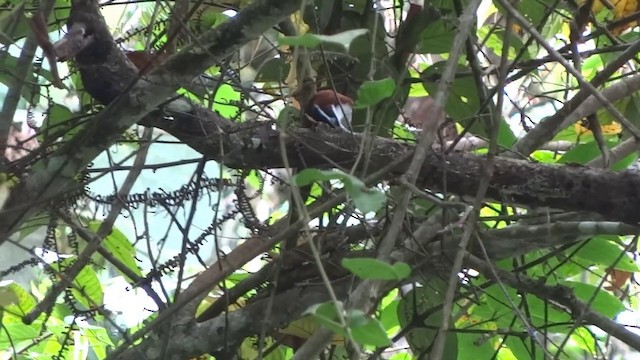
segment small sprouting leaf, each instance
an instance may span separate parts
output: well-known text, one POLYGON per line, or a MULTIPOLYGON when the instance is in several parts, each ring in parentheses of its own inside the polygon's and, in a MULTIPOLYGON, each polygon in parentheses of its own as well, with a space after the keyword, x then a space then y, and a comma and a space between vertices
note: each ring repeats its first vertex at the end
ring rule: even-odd
POLYGON ((308 33, 298 36, 293 36, 281 37, 279 40, 279 45, 301 46, 309 48, 314 48, 323 43, 332 43, 342 45, 346 51, 348 51, 351 43, 354 39, 365 34, 370 30, 366 29, 353 29, 355 30, 350 30, 333 35, 320 35, 308 33))
POLYGON ((401 280, 406 278, 411 274, 411 269, 409 265, 405 263, 399 262, 392 265, 376 259, 370 258, 346 258, 342 260, 342 266, 349 270, 354 274, 362 279, 395 280, 401 280))

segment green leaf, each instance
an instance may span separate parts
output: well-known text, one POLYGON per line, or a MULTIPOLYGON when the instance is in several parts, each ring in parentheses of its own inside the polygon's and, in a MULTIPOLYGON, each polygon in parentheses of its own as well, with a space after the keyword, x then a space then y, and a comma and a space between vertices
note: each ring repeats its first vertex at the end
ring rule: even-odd
POLYGON ((408 353, 401 350, 397 350, 402 352, 396 353, 390 357, 389 356, 389 360, 414 360, 414 357, 408 353))
POLYGON ((19 236, 19 240, 23 239, 38 229, 49 224, 50 218, 48 215, 42 216, 44 215, 36 215, 24 223, 20 228, 19 236))
POLYGON ((560 283, 571 288, 572 288, 577 298, 588 304, 594 310, 599 313, 612 319, 621 312, 625 310, 625 307, 621 300, 607 291, 592 285, 579 282, 569 281, 565 281, 560 283))
POLYGON ((409 265, 405 263, 399 262, 392 265, 376 259, 370 258, 346 258, 341 261, 342 266, 349 270, 354 274, 362 279, 395 280, 401 280, 406 278, 411 274, 411 269, 409 265))
POLYGON ((261 185, 260 185, 263 180, 264 182, 264 180, 261 175, 257 170, 251 170, 247 176, 245 177, 245 181, 251 188, 252 189, 260 189, 261 185))
MULTIPOLYGON (((590 161, 601 155, 600 149, 595 140, 586 143, 577 145, 572 149, 566 152, 558 161, 558 163, 563 164, 573 163, 586 165, 590 161)), ((629 155, 617 162, 612 167, 613 170, 624 170, 637 159, 637 152, 629 155)), ((611 149, 619 144, 619 140, 606 140, 606 144, 607 148, 611 149)))
MULTIPOLYGON (((553 0, 537 0, 533 1, 529 0, 530 1, 523 1, 518 3, 518 9, 519 13, 527 19, 533 24, 538 24, 543 23, 543 19, 546 15, 549 8, 552 7, 555 9, 566 9, 566 6, 559 5, 553 0)), ((502 14, 506 14, 506 11, 497 3, 497 7, 502 14)))
MULTIPOLYGON (((387 336, 382 324, 376 319, 367 316, 360 310, 346 310, 345 317, 346 324, 351 333, 353 340, 362 345, 372 345, 378 347, 391 346, 391 342, 387 336)), ((315 318, 321 325, 326 327, 337 334, 346 337, 348 332, 340 325, 337 308, 333 302, 328 302, 313 306, 306 312, 315 318)), ((340 302, 339 307, 343 307, 340 302)))
MULTIPOLYGON (((529 327, 518 318, 514 318, 514 314, 510 304, 517 302, 525 301, 531 314, 531 320, 534 326, 541 326, 550 322, 563 324, 570 323, 571 318, 569 314, 561 311, 536 297, 532 295, 527 295, 525 299, 522 299, 519 293, 513 288, 506 286, 503 288, 497 285, 493 285, 485 289, 485 294, 482 298, 482 305, 473 308, 470 313, 481 318, 493 321, 500 328, 508 328, 514 331, 519 330, 525 330, 529 327)), ((560 327, 553 327, 556 330, 560 327)), ((568 329, 568 326, 563 329, 568 329)))
POLYGON ((358 90, 355 108, 365 108, 374 105, 394 94, 396 87, 395 81, 391 78, 386 78, 381 80, 367 81, 360 86, 358 90))
MULTIPOLYGON (((0 30, 5 36, 0 37, 0 43, 4 45, 10 45, 17 39, 25 37, 31 30, 24 13, 24 4, 27 2, 12 0, 5 3, 4 5, 11 9, 9 12, 2 11, 2 15, 0 15, 0 30)), ((47 24, 51 24, 49 27, 49 31, 57 30, 60 27, 58 19, 68 19, 71 7, 68 0, 55 0, 54 9, 47 20, 47 24)))
MULTIPOLYGON (((8 86, 8 87, 12 86, 16 80, 14 75, 18 66, 18 58, 12 56, 8 53, 4 53, 2 62, 0 65, 0 82, 8 86)), ((25 80, 26 84, 25 83, 21 90, 21 96, 26 100, 31 102, 38 103, 40 87, 36 84, 37 82, 33 72, 29 72, 25 80)), ((4 96, 0 100, 1 104, 4 100, 4 96)))
POLYGON ((594 237, 583 244, 579 245, 575 255, 585 260, 589 260, 598 265, 603 265, 607 267, 630 272, 640 272, 640 268, 636 263, 625 251, 620 245, 601 237, 594 237))
POLYGON ((10 11, 3 11, 0 15, 0 31, 2 34, 0 37, 0 43, 3 45, 10 45, 14 43, 14 41, 12 37, 14 32, 21 26, 24 28, 28 28, 24 14, 24 6, 25 2, 23 1, 14 4, 10 11))
POLYGON ((105 328, 100 327, 91 325, 87 325, 82 327, 82 332, 88 341, 91 346, 91 348, 96 354, 98 359, 102 359, 106 358, 107 346, 113 347, 114 345, 107 332, 105 328))
POLYGON ((594 358, 598 355, 598 339, 592 331, 585 327, 578 327, 574 332, 571 337, 573 342, 575 346, 589 354, 594 358))
MULTIPOLYGON (((341 326, 338 315, 338 312, 335 305, 329 301, 325 303, 318 304, 309 308, 305 313, 314 317, 321 325, 338 334, 344 337, 347 335, 345 329, 341 326)), ((341 308, 342 306, 341 302, 340 304, 341 308)))
MULTIPOLYGON (((563 332, 570 329, 571 318, 570 314, 559 310, 547 302, 533 295, 526 295, 526 303, 530 311, 533 326, 543 326, 550 323, 563 324, 567 324, 566 326, 562 325, 554 327, 554 331, 563 332)), ((521 329, 525 328, 521 321, 518 319, 519 328, 521 329)), ((510 302, 518 298, 517 294, 511 298, 510 302)), ((508 320, 513 319, 513 311, 511 311, 511 316, 508 320)))
MULTIPOLYGON (((94 269, 89 266, 84 266, 80 271, 73 281, 71 289, 75 299, 87 309, 91 309, 102 305, 104 296, 101 284, 94 269)), ((56 270, 61 271, 71 266, 76 261, 76 257, 68 257, 50 265, 56 270)), ((63 271, 60 275, 66 276, 63 271)))
POLYGON ((291 106, 286 106, 279 112, 277 120, 276 118, 276 123, 281 130, 286 131, 293 129, 299 128, 300 124, 300 110, 295 108, 291 106))
POLYGON ((444 54, 450 52, 456 32, 455 25, 448 19, 441 19, 433 22, 423 30, 420 36, 421 40, 419 44, 416 52, 422 54, 444 54))
POLYGON ((351 334, 356 342, 362 345, 370 345, 378 347, 384 347, 389 346, 392 344, 387 335, 385 330, 380 322, 374 318, 363 318, 364 322, 360 325, 351 327, 351 334))
POLYGON ((224 117, 228 118, 232 118, 236 116, 239 110, 237 105, 233 104, 241 100, 240 92, 236 91, 231 85, 226 84, 222 84, 217 90, 214 97, 214 110, 224 117))
MULTIPOLYGON (((640 96, 635 94, 623 99, 618 102, 626 102, 623 113, 636 127, 640 126, 640 96)), ((617 109, 621 110, 619 106, 617 101, 614 105, 617 109)))
POLYGON ((64 133, 63 137, 67 140, 76 135, 85 126, 79 124, 78 117, 74 118, 74 113, 70 111, 67 107, 59 104, 54 104, 50 109, 44 123, 45 128, 57 133, 64 133))
MULTIPOLYGON (((103 239, 103 247, 112 254, 115 258, 119 260, 137 275, 142 277, 142 273, 138 265, 136 258, 136 251, 134 247, 127 237, 118 229, 116 227, 112 227, 112 232, 103 239)), ((94 220, 89 223, 88 227, 96 234, 102 223, 103 222, 94 220)))
MULTIPOLYGON (((40 334, 40 330, 32 326, 19 322, 6 323, 2 322, 2 331, 0 331, 0 348, 5 350, 10 349, 18 344, 25 342, 31 342, 38 338, 40 334)), ((27 357, 19 357, 20 360, 27 357)))
POLYGON ((399 327, 399 322, 397 313, 397 309, 399 304, 399 299, 394 299, 380 311, 380 321, 385 329, 389 330, 393 330, 394 328, 399 327))
MULTIPOLYGON (((487 332, 480 334, 465 333, 463 332, 457 334, 458 344, 458 360, 466 360, 489 359, 493 359, 496 351, 493 346, 494 341, 491 338, 487 339, 487 335, 491 331, 484 329, 479 329, 487 332)), ((521 359, 529 359, 527 356, 521 359)), ((514 337, 508 337, 509 340, 514 337)), ((497 359, 502 359, 501 357, 497 357, 497 359)))
POLYGON ((203 31, 204 30, 211 29, 225 22, 229 19, 229 16, 219 11, 217 11, 218 9, 207 7, 205 11, 200 14, 198 24, 199 30, 203 31))
POLYGON ((366 187, 364 183, 355 177, 339 170, 322 170, 312 168, 303 170, 294 176, 293 181, 296 186, 304 186, 318 181, 341 180, 344 185, 347 192, 353 200, 356 207, 364 213, 372 212, 377 210, 384 204, 386 197, 384 193, 377 189, 370 189, 366 187))
POLYGON ((12 282, 0 287, 0 306, 4 310, 2 322, 4 324, 8 322, 15 321, 22 322, 21 318, 32 310, 36 305, 36 301, 32 295, 31 295, 17 283, 12 282))
POLYGON ((310 48, 314 48, 323 43, 331 43, 343 46, 345 51, 349 51, 350 46, 352 41, 357 38, 368 33, 369 29, 353 29, 355 30, 350 30, 333 35, 320 35, 309 33, 297 36, 289 36, 281 37, 278 41, 280 45, 299 46, 310 48))
POLYGON ((511 336, 506 338, 504 345, 506 345, 516 358, 517 359, 521 359, 544 360, 545 358, 544 354, 545 354, 544 350, 542 349, 537 341, 527 341, 524 339, 511 336), (534 349, 532 351, 531 346, 534 345, 534 349))
POLYGON ((255 82, 284 82, 290 72, 290 68, 291 64, 282 58, 274 58, 268 60, 261 65, 257 70, 255 82))
MULTIPOLYGON (((489 136, 489 131, 485 125, 489 123, 488 118, 489 114, 486 109, 480 114, 480 102, 477 87, 472 77, 469 69, 459 64, 456 77, 451 87, 448 99, 444 107, 445 113, 466 128, 472 133, 481 136, 489 136)), ((441 75, 447 62, 439 62, 427 68, 422 74, 421 77, 424 86, 428 93, 432 95, 436 94, 441 75)), ((499 125, 498 142, 500 146, 510 147, 515 143, 516 138, 507 122, 501 118, 499 125)))
MULTIPOLYGON (((479 112, 480 104, 476 85, 468 69, 460 64, 457 71, 458 74, 451 87, 448 99, 444 109, 447 114, 457 121, 467 120, 472 118, 479 112)), ((422 73, 423 85, 429 94, 434 95, 437 93, 438 84, 447 62, 439 62, 429 67, 422 73)))
MULTIPOLYGON (((444 316, 449 316, 450 323, 453 327, 454 322, 450 314, 443 314, 442 309, 442 305, 446 288, 446 283, 434 279, 423 287, 416 287, 404 296, 400 301, 398 308, 398 315, 400 326, 404 328, 411 324, 411 328, 405 336, 414 354, 428 354, 431 350, 434 341, 437 335, 438 329, 442 322, 444 316)), ((445 343, 445 350, 441 359, 446 360, 457 360, 458 356, 458 338, 456 332, 447 332, 445 343)))
MULTIPOLYGON (((482 39, 486 39, 485 43, 496 55, 501 56, 504 44, 502 39, 505 39, 506 33, 504 29, 496 29, 494 25, 490 26, 484 26, 479 31, 478 37, 482 39)), ((515 36, 512 36, 509 41, 510 45, 508 56, 508 60, 515 60, 517 54, 523 51, 524 45, 519 37, 515 36)), ((531 55, 525 48, 521 60, 531 60, 531 55)))

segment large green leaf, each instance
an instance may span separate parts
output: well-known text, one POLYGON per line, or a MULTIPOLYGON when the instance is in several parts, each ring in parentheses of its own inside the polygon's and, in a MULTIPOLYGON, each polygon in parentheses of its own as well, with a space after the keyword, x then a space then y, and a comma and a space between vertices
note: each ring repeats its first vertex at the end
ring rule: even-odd
MULTIPOLYGON (((136 258, 136 251, 130 240, 117 228, 113 226, 111 233, 104 238, 102 246, 117 259, 119 260, 137 275, 142 277, 142 273, 138 265, 136 258)), ((103 222, 94 220, 90 222, 88 226, 92 231, 97 232, 103 222)))
POLYGON ((561 284, 572 288, 577 298, 588 304, 593 310, 612 319, 621 312, 626 309, 621 300, 607 291, 590 284, 572 281, 566 281, 561 283, 561 284))
MULTIPOLYGON (((87 309, 92 309, 103 304, 104 295, 101 284, 96 273, 91 266, 84 266, 73 280, 71 290, 77 302, 87 309)), ((72 265, 75 261, 77 257, 68 257, 50 265, 56 270, 61 271, 72 265)), ((60 274, 64 276, 64 272, 60 274)))
POLYGON ((21 318, 32 310, 36 305, 36 300, 24 289, 17 283, 12 282, 0 287, 0 306, 3 310, 3 314, 2 323, 5 324, 13 321, 22 322, 21 318))
MULTIPOLYGON (((590 161, 601 155, 601 151, 598 145, 595 141, 577 145, 572 149, 566 152, 558 161, 558 163, 565 164, 573 163, 586 165, 590 161)), ((638 157, 637 153, 632 153, 611 166, 612 170, 623 170, 629 167, 638 157)), ((620 143, 617 139, 615 140, 607 140, 606 143, 607 148, 611 149, 620 143)))
POLYGON ((38 229, 48 224, 51 218, 47 215, 43 215, 39 214, 27 220, 20 228, 19 237, 20 241, 38 229))
MULTIPOLYGON (((452 328, 454 324, 450 314, 445 314, 441 311, 446 287, 446 283, 436 280, 434 280, 422 287, 416 287, 405 295, 401 300, 398 307, 398 316, 401 328, 405 328, 411 324, 411 330, 407 333, 406 338, 414 354, 420 358, 427 358, 431 350, 444 316, 449 316, 449 323, 452 328)), ((448 360, 457 360, 458 356, 458 338, 456 332, 448 332, 446 336, 444 353, 441 359, 448 360)))
POLYGON ((420 42, 418 45, 416 52, 423 54, 442 54, 449 53, 455 36, 456 36, 456 28, 454 23, 448 19, 440 19, 433 22, 424 29, 420 35, 420 42))
POLYGON ((505 339, 504 345, 508 347, 511 352, 515 355, 516 359, 522 359, 541 360, 545 359, 545 353, 543 348, 535 341, 533 341, 529 338, 519 338, 510 336, 505 339))
MULTIPOLYGON (((566 324, 561 327, 559 326, 554 326, 552 331, 563 332, 570 329, 571 319, 571 315, 565 312, 560 310, 556 307, 548 302, 541 299, 533 295, 526 295, 526 303, 531 315, 531 325, 536 327, 543 326, 547 326, 550 324, 566 324)), ((513 298, 516 300, 519 298, 513 298)))
POLYGON ((390 78, 386 78, 381 80, 368 81, 364 82, 358 90, 358 95, 355 107, 360 108, 366 108, 376 104, 383 100, 392 96, 396 88, 396 85, 394 80, 390 78))
MULTIPOLYGON (((460 65, 457 70, 458 75, 454 80, 452 84, 447 102, 444 109, 447 115, 458 121, 468 120, 475 116, 479 112, 480 102, 476 85, 467 67, 460 65)), ((430 95, 435 95, 437 91, 439 81, 447 62, 439 62, 427 68, 422 74, 423 85, 430 95)))
POLYGON ((349 270, 354 274, 362 279, 396 280, 401 280, 406 278, 411 274, 411 269, 408 264, 401 262, 396 262, 393 265, 373 258, 346 258, 341 261, 342 266, 349 270))
POLYGON ((488 359, 492 359, 496 351, 494 348, 494 341, 488 336, 489 330, 485 333, 475 334, 461 332, 457 334, 458 344, 458 356, 457 360, 469 360, 488 359))
POLYGON ((639 272, 640 268, 637 264, 634 259, 630 257, 620 245, 603 237, 594 237, 583 244, 577 245, 577 250, 574 255, 583 259, 591 261, 595 264, 599 265, 603 265, 608 268, 612 268, 632 272, 639 272))
POLYGON ((236 91, 231 85, 226 84, 222 84, 217 90, 215 94, 214 101, 214 110, 216 111, 221 115, 228 118, 233 118, 238 113, 239 109, 236 104, 241 100, 241 96, 240 92, 236 91))
MULTIPOLYGON (((489 132, 487 128, 489 114, 485 110, 480 114, 480 100, 478 96, 478 89, 468 68, 461 65, 458 65, 457 74, 452 84, 447 101, 444 108, 446 114, 454 120, 458 122, 465 127, 472 133, 481 136, 488 136, 489 132)), ((421 75, 425 89, 432 95, 436 94, 441 75, 447 62, 439 62, 427 68, 421 75)), ((499 124, 498 143, 503 146, 508 147, 512 146, 517 139, 504 119, 501 119, 499 124)))
POLYGON ((20 345, 31 342, 39 336, 40 332, 38 329, 33 326, 27 325, 21 322, 14 322, 10 323, 2 323, 2 331, 0 331, 0 349, 7 350, 15 346, 19 348, 20 345))

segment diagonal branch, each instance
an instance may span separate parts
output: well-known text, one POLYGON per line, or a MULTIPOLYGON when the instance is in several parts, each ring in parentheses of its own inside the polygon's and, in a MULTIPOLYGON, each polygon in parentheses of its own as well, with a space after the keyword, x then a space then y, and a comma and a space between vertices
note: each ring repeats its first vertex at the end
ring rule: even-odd
POLYGON ((640 336, 627 329, 622 325, 592 310, 589 305, 577 299, 575 295, 571 289, 560 285, 551 286, 545 285, 538 281, 500 269, 472 255, 468 255, 466 260, 469 265, 476 269, 488 278, 497 282, 503 283, 525 293, 531 293, 546 302, 556 304, 560 307, 571 313, 573 318, 583 318, 585 324, 595 325, 607 333, 625 343, 636 350, 640 351, 640 336))
MULTIPOLYGON (((267 299, 249 305, 239 310, 231 312, 224 316, 199 324, 192 323, 175 329, 166 350, 166 358, 181 359, 188 359, 208 353, 223 354, 225 349, 233 347, 234 343, 243 341, 247 337, 254 334, 262 328, 273 329, 288 323, 302 316, 311 305, 324 302, 329 299, 324 286, 300 286, 276 296, 274 302, 281 305, 274 306, 268 317, 264 315, 267 299)), ((109 358, 113 358, 121 360, 133 359, 161 359, 164 354, 166 344, 154 337, 150 337, 143 340, 137 345, 120 353, 112 353, 109 358)), ((348 277, 332 284, 339 297, 343 300, 352 284, 352 278, 348 277)))

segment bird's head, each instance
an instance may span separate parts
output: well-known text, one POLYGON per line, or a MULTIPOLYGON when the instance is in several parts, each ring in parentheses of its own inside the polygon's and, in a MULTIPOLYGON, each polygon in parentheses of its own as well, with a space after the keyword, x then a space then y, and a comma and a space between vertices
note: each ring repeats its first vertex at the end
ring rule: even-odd
POLYGON ((354 103, 352 99, 344 95, 331 90, 325 89, 317 92, 311 99, 306 110, 307 115, 317 122, 323 122, 334 128, 340 128, 351 133, 351 123, 354 103))

